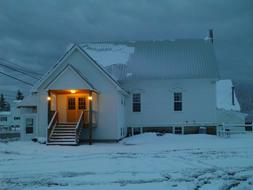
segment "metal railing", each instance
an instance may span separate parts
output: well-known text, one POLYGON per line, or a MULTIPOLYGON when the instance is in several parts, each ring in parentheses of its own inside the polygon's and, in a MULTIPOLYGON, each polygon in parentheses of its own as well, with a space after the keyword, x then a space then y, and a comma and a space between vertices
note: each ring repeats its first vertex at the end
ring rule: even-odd
POLYGON ((252 133, 253 131, 252 132, 253 126, 253 124, 226 124, 224 123, 217 126, 217 135, 223 137, 229 137, 233 134, 241 134, 252 133), (250 128, 250 130, 247 130, 245 129, 250 128))
POLYGON ((49 140, 53 132, 58 120, 58 113, 56 110, 55 113, 54 113, 52 118, 48 126, 47 132, 48 130, 47 135, 47 140, 49 140))
POLYGON ((18 125, 0 125, 0 133, 5 133, 18 132, 19 134, 20 130, 20 126, 18 125))
POLYGON ((75 131, 76 133, 75 140, 78 145, 79 142, 81 133, 82 129, 82 128, 84 125, 84 112, 83 110, 76 125, 75 131))

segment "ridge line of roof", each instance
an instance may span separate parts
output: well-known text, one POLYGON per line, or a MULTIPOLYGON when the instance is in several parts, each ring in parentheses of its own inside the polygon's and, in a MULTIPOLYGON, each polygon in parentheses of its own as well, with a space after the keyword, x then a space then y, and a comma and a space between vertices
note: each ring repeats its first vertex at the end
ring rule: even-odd
MULTIPOLYGON (((107 40, 103 41, 104 40, 92 41, 88 41, 79 43, 76 45, 79 45, 91 43, 95 43, 99 44, 106 43, 119 43, 117 44, 124 43, 143 43, 147 42, 145 43, 158 42, 169 42, 186 41, 191 41, 208 42, 209 44, 209 40, 204 39, 200 38, 176 38, 174 39, 170 39, 158 40, 160 39, 156 40, 114 40, 116 41, 111 40, 107 40)), ((211 45, 211 42, 210 43, 211 45)))

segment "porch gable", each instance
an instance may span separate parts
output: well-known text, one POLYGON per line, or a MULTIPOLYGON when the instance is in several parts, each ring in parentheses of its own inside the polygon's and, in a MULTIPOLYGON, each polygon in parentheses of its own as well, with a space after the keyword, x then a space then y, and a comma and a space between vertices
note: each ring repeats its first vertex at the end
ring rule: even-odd
POLYGON ((36 92, 43 88, 46 89, 47 89, 47 85, 48 87, 50 82, 51 84, 52 79, 49 79, 53 77, 53 80, 55 80, 55 75, 59 76, 62 73, 58 71, 63 67, 66 68, 66 65, 71 67, 82 79, 86 79, 83 81, 85 81, 91 86, 92 86, 88 81, 86 77, 83 77, 81 76, 82 72, 78 66, 75 68, 72 67, 73 65, 74 64, 70 63, 68 65, 68 60, 76 51, 78 52, 88 60, 102 75, 114 85, 115 85, 119 92, 120 92, 125 95, 128 95, 128 93, 119 85, 117 81, 114 80, 112 76, 110 76, 110 74, 106 72, 106 70, 101 66, 94 60, 81 48, 77 45, 76 44, 71 47, 57 63, 56 65, 51 68, 49 72, 45 74, 41 80, 33 87, 32 91, 35 92, 36 92))
POLYGON ((45 88, 49 90, 50 89, 58 90, 65 89, 82 89, 95 90, 93 85, 84 77, 79 74, 71 65, 67 65, 61 72, 50 81, 48 83, 45 88))

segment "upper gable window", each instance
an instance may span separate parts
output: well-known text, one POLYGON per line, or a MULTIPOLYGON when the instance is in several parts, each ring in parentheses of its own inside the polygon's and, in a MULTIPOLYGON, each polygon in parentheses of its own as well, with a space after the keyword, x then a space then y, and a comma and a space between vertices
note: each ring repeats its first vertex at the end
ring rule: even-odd
POLYGON ((174 95, 174 111, 182 111, 183 106, 182 103, 182 93, 180 92, 175 92, 174 95))
POLYGON ((139 93, 134 93, 132 96, 132 111, 135 112, 141 112, 141 94, 139 93))

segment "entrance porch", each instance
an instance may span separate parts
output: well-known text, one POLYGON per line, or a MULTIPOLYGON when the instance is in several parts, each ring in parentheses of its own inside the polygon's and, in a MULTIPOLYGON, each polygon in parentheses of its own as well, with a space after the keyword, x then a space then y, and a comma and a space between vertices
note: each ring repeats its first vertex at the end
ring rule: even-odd
POLYGON ((97 98, 98 96, 96 92, 92 90, 82 89, 74 89, 70 90, 48 90, 48 127, 47 144, 78 144, 84 128, 88 128, 89 144, 92 144, 92 128, 97 126, 97 98))

